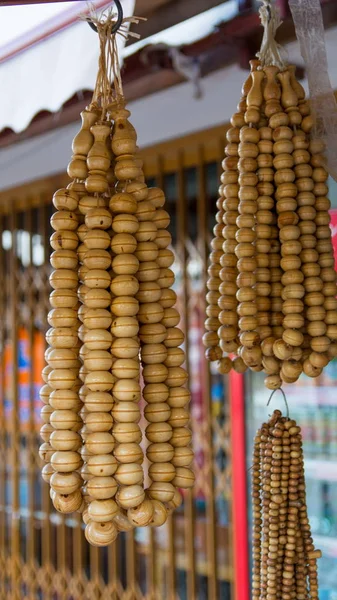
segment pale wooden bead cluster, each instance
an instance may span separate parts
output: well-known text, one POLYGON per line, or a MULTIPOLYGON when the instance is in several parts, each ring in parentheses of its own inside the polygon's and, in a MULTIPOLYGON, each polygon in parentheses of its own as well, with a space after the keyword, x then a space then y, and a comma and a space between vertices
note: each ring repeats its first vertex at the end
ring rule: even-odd
POLYGON ((42 477, 50 483, 52 500, 56 509, 64 513, 82 511, 87 541, 101 547, 113 542, 119 532, 146 525, 159 526, 166 521, 168 513, 182 502, 179 488, 191 488, 194 482, 188 404, 191 397, 186 386, 185 355, 181 347, 185 337, 178 326, 180 318, 175 303, 173 263, 175 257, 170 249, 169 215, 164 208, 165 196, 159 188, 148 188, 144 181, 142 163, 137 156, 136 132, 128 120, 130 113, 122 106, 110 105, 105 121, 101 121, 99 110, 92 107, 82 112, 82 128, 73 141, 73 154, 67 173, 74 179, 67 189, 58 190, 52 199, 56 210, 50 222, 53 228, 51 265, 54 269, 50 277, 52 309, 48 318, 51 328, 47 334, 46 366, 42 374, 46 383, 41 390, 43 427, 40 456, 46 462, 42 477), (148 441, 147 451, 149 487, 144 490, 143 439, 148 441), (143 397, 146 403, 143 415, 148 423, 144 436, 139 425, 143 397))
POLYGON ((311 377, 318 377, 324 368, 337 354, 337 319, 336 276, 330 226, 327 173, 324 167, 323 144, 310 138, 313 119, 302 87, 295 78, 295 68, 291 66, 281 72, 274 66, 261 67, 254 59, 250 76, 243 87, 243 96, 231 121, 232 126, 227 133, 226 157, 223 162, 224 171, 221 177, 220 195, 210 261, 208 286, 206 332, 203 339, 208 360, 217 362, 219 373, 228 373, 232 368, 241 373, 247 368, 266 373, 265 385, 272 390, 296 381, 302 372, 311 377))
POLYGON ((307 511, 301 430, 292 419, 282 417, 281 411, 275 411, 268 423, 264 423, 255 437, 252 468, 253 556, 252 599, 257 600, 264 598, 274 600, 278 598, 303 600, 318 599, 317 559, 321 557, 321 551, 314 548, 307 511))

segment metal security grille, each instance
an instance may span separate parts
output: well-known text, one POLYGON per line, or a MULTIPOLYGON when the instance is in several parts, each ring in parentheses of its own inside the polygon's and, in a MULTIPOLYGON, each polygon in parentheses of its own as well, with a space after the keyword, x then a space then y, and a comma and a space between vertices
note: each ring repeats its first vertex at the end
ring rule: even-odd
POLYGON ((171 230, 176 258, 176 286, 186 339, 187 358, 190 377, 192 424, 194 438, 196 485, 194 491, 185 493, 183 505, 160 530, 138 529, 133 533, 120 535, 115 543, 107 549, 90 548, 84 537, 79 515, 65 517, 52 510, 48 487, 40 478, 41 463, 38 455, 40 419, 40 405, 38 394, 44 349, 44 334, 47 328, 50 220, 52 191, 67 183, 63 176, 18 190, 16 194, 0 194, 0 351, 0 600, 224 600, 230 598, 232 577, 229 436, 226 380, 211 373, 204 360, 201 339, 204 321, 206 265, 218 187, 219 169, 225 133, 222 127, 210 132, 151 149, 144 153, 145 166, 150 185, 157 184, 164 188, 172 220, 171 230))

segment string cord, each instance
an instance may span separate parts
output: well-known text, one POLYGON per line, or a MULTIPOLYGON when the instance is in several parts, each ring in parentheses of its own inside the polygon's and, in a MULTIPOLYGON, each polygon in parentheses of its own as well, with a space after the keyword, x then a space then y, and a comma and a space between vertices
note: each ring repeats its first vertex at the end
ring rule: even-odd
POLYGON ((259 10, 259 14, 262 25, 264 29, 263 37, 260 50, 256 55, 259 59, 262 67, 271 65, 276 66, 282 71, 285 67, 285 63, 281 55, 282 48, 275 40, 276 31, 282 22, 280 18, 279 13, 274 3, 270 0, 259 0, 263 3, 259 10))
POLYGON ((277 391, 281 392, 284 401, 286 406, 287 416, 288 419, 289 417, 289 408, 285 393, 284 392, 281 387, 280 389, 273 390, 272 393, 271 393, 267 403, 267 405, 268 407, 274 395, 277 391))

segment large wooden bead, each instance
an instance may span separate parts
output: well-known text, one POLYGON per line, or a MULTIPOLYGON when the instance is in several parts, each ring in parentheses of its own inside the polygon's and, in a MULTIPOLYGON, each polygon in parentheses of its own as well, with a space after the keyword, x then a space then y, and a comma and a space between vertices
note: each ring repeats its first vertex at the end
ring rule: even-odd
MULTIPOLYGON (((103 207, 98 207, 90 210, 85 216, 85 222, 86 226, 90 229, 100 229, 104 230, 108 229, 111 225, 112 221, 112 217, 109 211, 103 207)), ((87 244, 87 236, 85 236, 85 241, 87 244)))
POLYGON ((81 466, 82 462, 81 456, 78 452, 74 451, 57 451, 52 454, 50 461, 55 471, 62 473, 67 473, 75 471, 81 466))
POLYGON ((136 298, 139 302, 143 303, 154 302, 160 302, 161 306, 163 306, 161 298, 163 293, 158 283, 153 281, 149 282, 141 282, 139 285, 139 289, 137 295, 136 293, 136 298))
POLYGON ((106 523, 111 521, 117 514, 119 510, 118 506, 114 500, 110 499, 103 499, 105 500, 98 499, 93 501, 89 503, 88 508, 88 514, 91 521, 99 523, 106 523))
POLYGON ((188 389, 181 387, 176 388, 171 388, 169 391, 169 396, 167 402, 171 408, 182 408, 190 402, 191 395, 188 389))
POLYGON ((170 443, 162 442, 160 443, 152 443, 148 446, 147 451, 147 456, 150 461, 154 463, 158 463, 167 462, 171 461, 174 455, 174 448, 170 443))
POLYGON ((164 402, 168 399, 169 395, 169 388, 163 383, 147 383, 143 390, 143 396, 147 403, 151 403, 164 402))
POLYGON ((166 360, 168 355, 168 351, 166 347, 162 344, 148 344, 143 346, 141 350, 141 356, 143 364, 151 364, 162 363, 166 360))
POLYGON ((112 279, 110 287, 112 293, 116 296, 135 296, 137 293, 139 288, 139 284, 136 278, 132 275, 118 275, 112 279))
POLYGON ((135 214, 137 210, 137 201, 132 194, 128 193, 117 193, 112 196, 110 200, 109 207, 112 213, 119 214, 135 214))
POLYGON ((151 526, 158 527, 162 525, 166 522, 167 518, 167 511, 163 503, 157 500, 151 499, 152 505, 154 510, 151 522, 148 524, 151 526))
POLYGON ((88 250, 99 250, 97 249, 106 250, 110 245, 110 237, 108 232, 101 230, 103 229, 89 229, 85 235, 84 242, 85 240, 85 245, 88 250))
POLYGON ((139 332, 139 336, 141 341, 145 344, 155 343, 156 344, 162 343, 167 337, 167 331, 165 326, 160 323, 153 324, 145 324, 140 327, 139 332))
POLYGON ((178 428, 174 428, 172 432, 172 436, 170 440, 170 443, 174 448, 179 447, 188 446, 190 443, 192 438, 192 434, 190 430, 186 427, 176 427, 178 428))
POLYGON ((140 399, 140 395, 141 391, 139 383, 135 379, 128 380, 124 379, 116 382, 113 388, 113 395, 116 400, 122 402, 136 402, 140 399))
POLYGON ((166 338, 164 339, 164 343, 167 348, 170 348, 179 346, 183 343, 184 339, 184 335, 182 331, 178 328, 176 327, 171 327, 173 328, 168 328, 166 331, 166 338))
POLYGON ((139 485, 129 485, 131 486, 120 487, 116 495, 116 501, 122 508, 127 509, 134 508, 138 506, 144 501, 145 497, 145 493, 143 488, 139 485))
POLYGON ((160 402, 158 403, 153 403, 146 406, 144 411, 144 415, 148 422, 154 423, 159 422, 168 421, 171 413, 171 410, 168 404, 164 402, 160 402))
POLYGON ((64 289, 68 290, 69 289, 75 289, 78 284, 78 276, 76 272, 69 269, 57 269, 51 273, 50 278, 49 276, 49 281, 53 289, 57 290, 64 289))
POLYGON ((138 443, 119 443, 114 450, 114 455, 117 460, 122 464, 129 463, 141 463, 143 460, 143 452, 138 443))
POLYGON ((116 317, 113 321, 111 327, 111 331, 112 335, 118 338, 126 338, 130 337, 131 338, 135 337, 138 333, 139 328, 138 321, 135 317, 116 317))
POLYGON ((52 498, 55 509, 60 512, 65 513, 69 513, 74 512, 78 510, 82 504, 83 499, 80 490, 77 490, 72 493, 63 495, 56 493, 54 493, 52 498))
POLYGON ((131 379, 135 378, 139 376, 139 361, 134 359, 128 358, 121 358, 115 360, 112 368, 112 375, 118 379, 131 379))
POLYGON ((143 469, 141 465, 136 463, 129 463, 127 464, 120 464, 115 475, 116 481, 121 485, 126 485, 128 486, 133 485, 142 484, 144 477, 143 469))
POLYGON ((149 475, 152 481, 171 481, 174 479, 176 472, 175 468, 171 462, 165 463, 154 463, 150 466, 149 471, 149 475))
POLYGON ((189 447, 177 447, 174 452, 174 456, 172 460, 172 464, 176 467, 189 467, 193 460, 193 452, 191 448, 189 447))
POLYGON ((50 479, 50 485, 53 490, 57 493, 64 495, 71 494, 77 490, 82 486, 82 481, 81 477, 78 472, 68 473, 60 473, 54 472, 50 479))
POLYGON ((173 485, 179 488, 185 488, 185 489, 193 487, 195 480, 195 476, 192 470, 186 467, 177 467, 176 470, 176 474, 174 479, 173 480, 173 485))
POLYGON ((87 353, 84 358, 84 366, 90 371, 97 370, 107 371, 111 369, 113 359, 109 351, 103 350, 92 350, 87 353))
POLYGON ((87 330, 84 335, 84 340, 86 347, 90 350, 106 350, 110 348, 112 341, 112 336, 110 332, 103 329, 96 329, 92 330, 87 330))
POLYGON ((114 445, 114 438, 110 433, 106 432, 96 432, 94 433, 89 433, 86 439, 86 447, 88 451, 92 454, 98 455, 105 454, 112 452, 114 445))
POLYGON ((139 343, 137 338, 116 338, 113 342, 111 346, 111 351, 113 356, 117 358, 134 358, 138 356, 139 352, 139 343))
POLYGON ((78 414, 71 410, 66 410, 58 409, 60 410, 55 410, 51 412, 50 419, 51 425, 56 429, 78 431, 81 427, 81 420, 78 414))
POLYGON ((89 390, 95 392, 95 391, 100 392, 106 392, 112 389, 115 380, 113 376, 110 372, 106 371, 92 371, 87 374, 85 379, 85 383, 89 390))
POLYGON ((130 522, 136 527, 143 527, 151 523, 153 517, 154 511, 154 507, 151 500, 146 497, 143 502, 138 506, 133 508, 129 508, 127 513, 130 522))
POLYGON ((50 296, 50 303, 53 308, 69 308, 73 309, 77 307, 78 303, 78 299, 77 294, 75 289, 68 290, 62 289, 60 290, 53 290, 50 296))
POLYGON ((84 279, 84 283, 87 287, 91 289, 96 288, 101 288, 106 289, 110 285, 111 281, 111 277, 109 273, 105 270, 101 269, 91 269, 86 272, 84 279))
POLYGON ((79 449, 82 444, 82 440, 80 436, 77 432, 68 430, 56 430, 51 433, 49 442, 54 451, 75 451, 79 449))
POLYGON ((153 383, 153 384, 165 382, 168 375, 168 371, 167 367, 163 364, 159 363, 160 364, 150 364, 144 366, 143 371, 143 376, 146 383, 153 383))
POLYGON ((106 546, 114 542, 117 537, 118 531, 116 525, 112 521, 105 523, 101 523, 90 520, 87 525, 85 529, 85 536, 87 540, 91 545, 99 547, 106 546))
MULTIPOLYGON (((73 232, 77 229, 78 225, 78 217, 75 212, 67 211, 58 211, 53 214, 50 221, 51 225, 54 230, 58 235, 62 235, 62 231, 73 232)), ((65 247, 64 245, 58 247, 65 247)), ((57 236, 54 237, 57 239, 57 236)))
MULTIPOLYGON (((163 319, 164 315, 164 310, 162 306, 157 302, 150 302, 148 303, 142 303, 139 309, 137 317, 140 323, 157 323, 163 319)), ((166 322, 162 323, 167 326, 166 322)))
POLYGON ((115 403, 112 411, 112 415, 114 419, 118 422, 127 423, 137 423, 140 418, 140 410, 138 404, 134 402, 127 402, 119 402, 115 403))
POLYGON ((103 432, 110 431, 112 427, 112 417, 109 413, 105 412, 93 412, 87 414, 85 419, 85 423, 88 431, 93 432, 103 432))
POLYGON ((55 207, 58 211, 62 210, 69 211, 74 211, 77 209, 79 198, 77 194, 72 190, 65 188, 63 188, 56 191, 53 196, 52 202, 55 207))
POLYGON ((163 482, 153 482, 148 489, 148 493, 150 497, 156 500, 163 502, 168 502, 173 499, 175 491, 175 487, 169 482, 163 482))
POLYGON ((87 467, 89 472, 92 476, 101 477, 110 477, 115 474, 118 467, 117 459, 111 454, 98 454, 100 455, 89 456, 88 458, 87 467))
POLYGON ((172 433, 172 426, 165 422, 161 422, 159 423, 152 423, 147 426, 146 431, 146 436, 149 442, 156 443, 160 443, 167 442, 171 439, 172 433))
POLYGON ((117 491, 117 483, 114 478, 110 476, 106 477, 96 477, 96 476, 88 481, 87 486, 87 491, 91 497, 97 500, 105 500, 110 499, 114 497, 117 491))

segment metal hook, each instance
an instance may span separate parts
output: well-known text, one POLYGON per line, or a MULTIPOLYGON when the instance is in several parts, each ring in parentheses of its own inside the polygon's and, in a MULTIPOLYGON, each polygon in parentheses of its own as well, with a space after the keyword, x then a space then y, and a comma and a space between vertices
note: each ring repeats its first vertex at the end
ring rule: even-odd
MULTIPOLYGON (((111 33, 116 33, 122 23, 123 19, 123 9, 120 0, 114 0, 117 10, 117 19, 111 30, 111 33)), ((93 31, 97 32, 97 28, 95 24, 88 18, 87 21, 89 25, 92 29, 93 31)))
POLYGON ((275 393, 275 392, 279 391, 282 393, 284 401, 286 406, 287 412, 287 418, 289 418, 289 407, 287 401, 286 396, 284 392, 281 388, 279 388, 274 390, 273 390, 271 394, 267 403, 267 407, 270 403, 272 398, 275 393))

